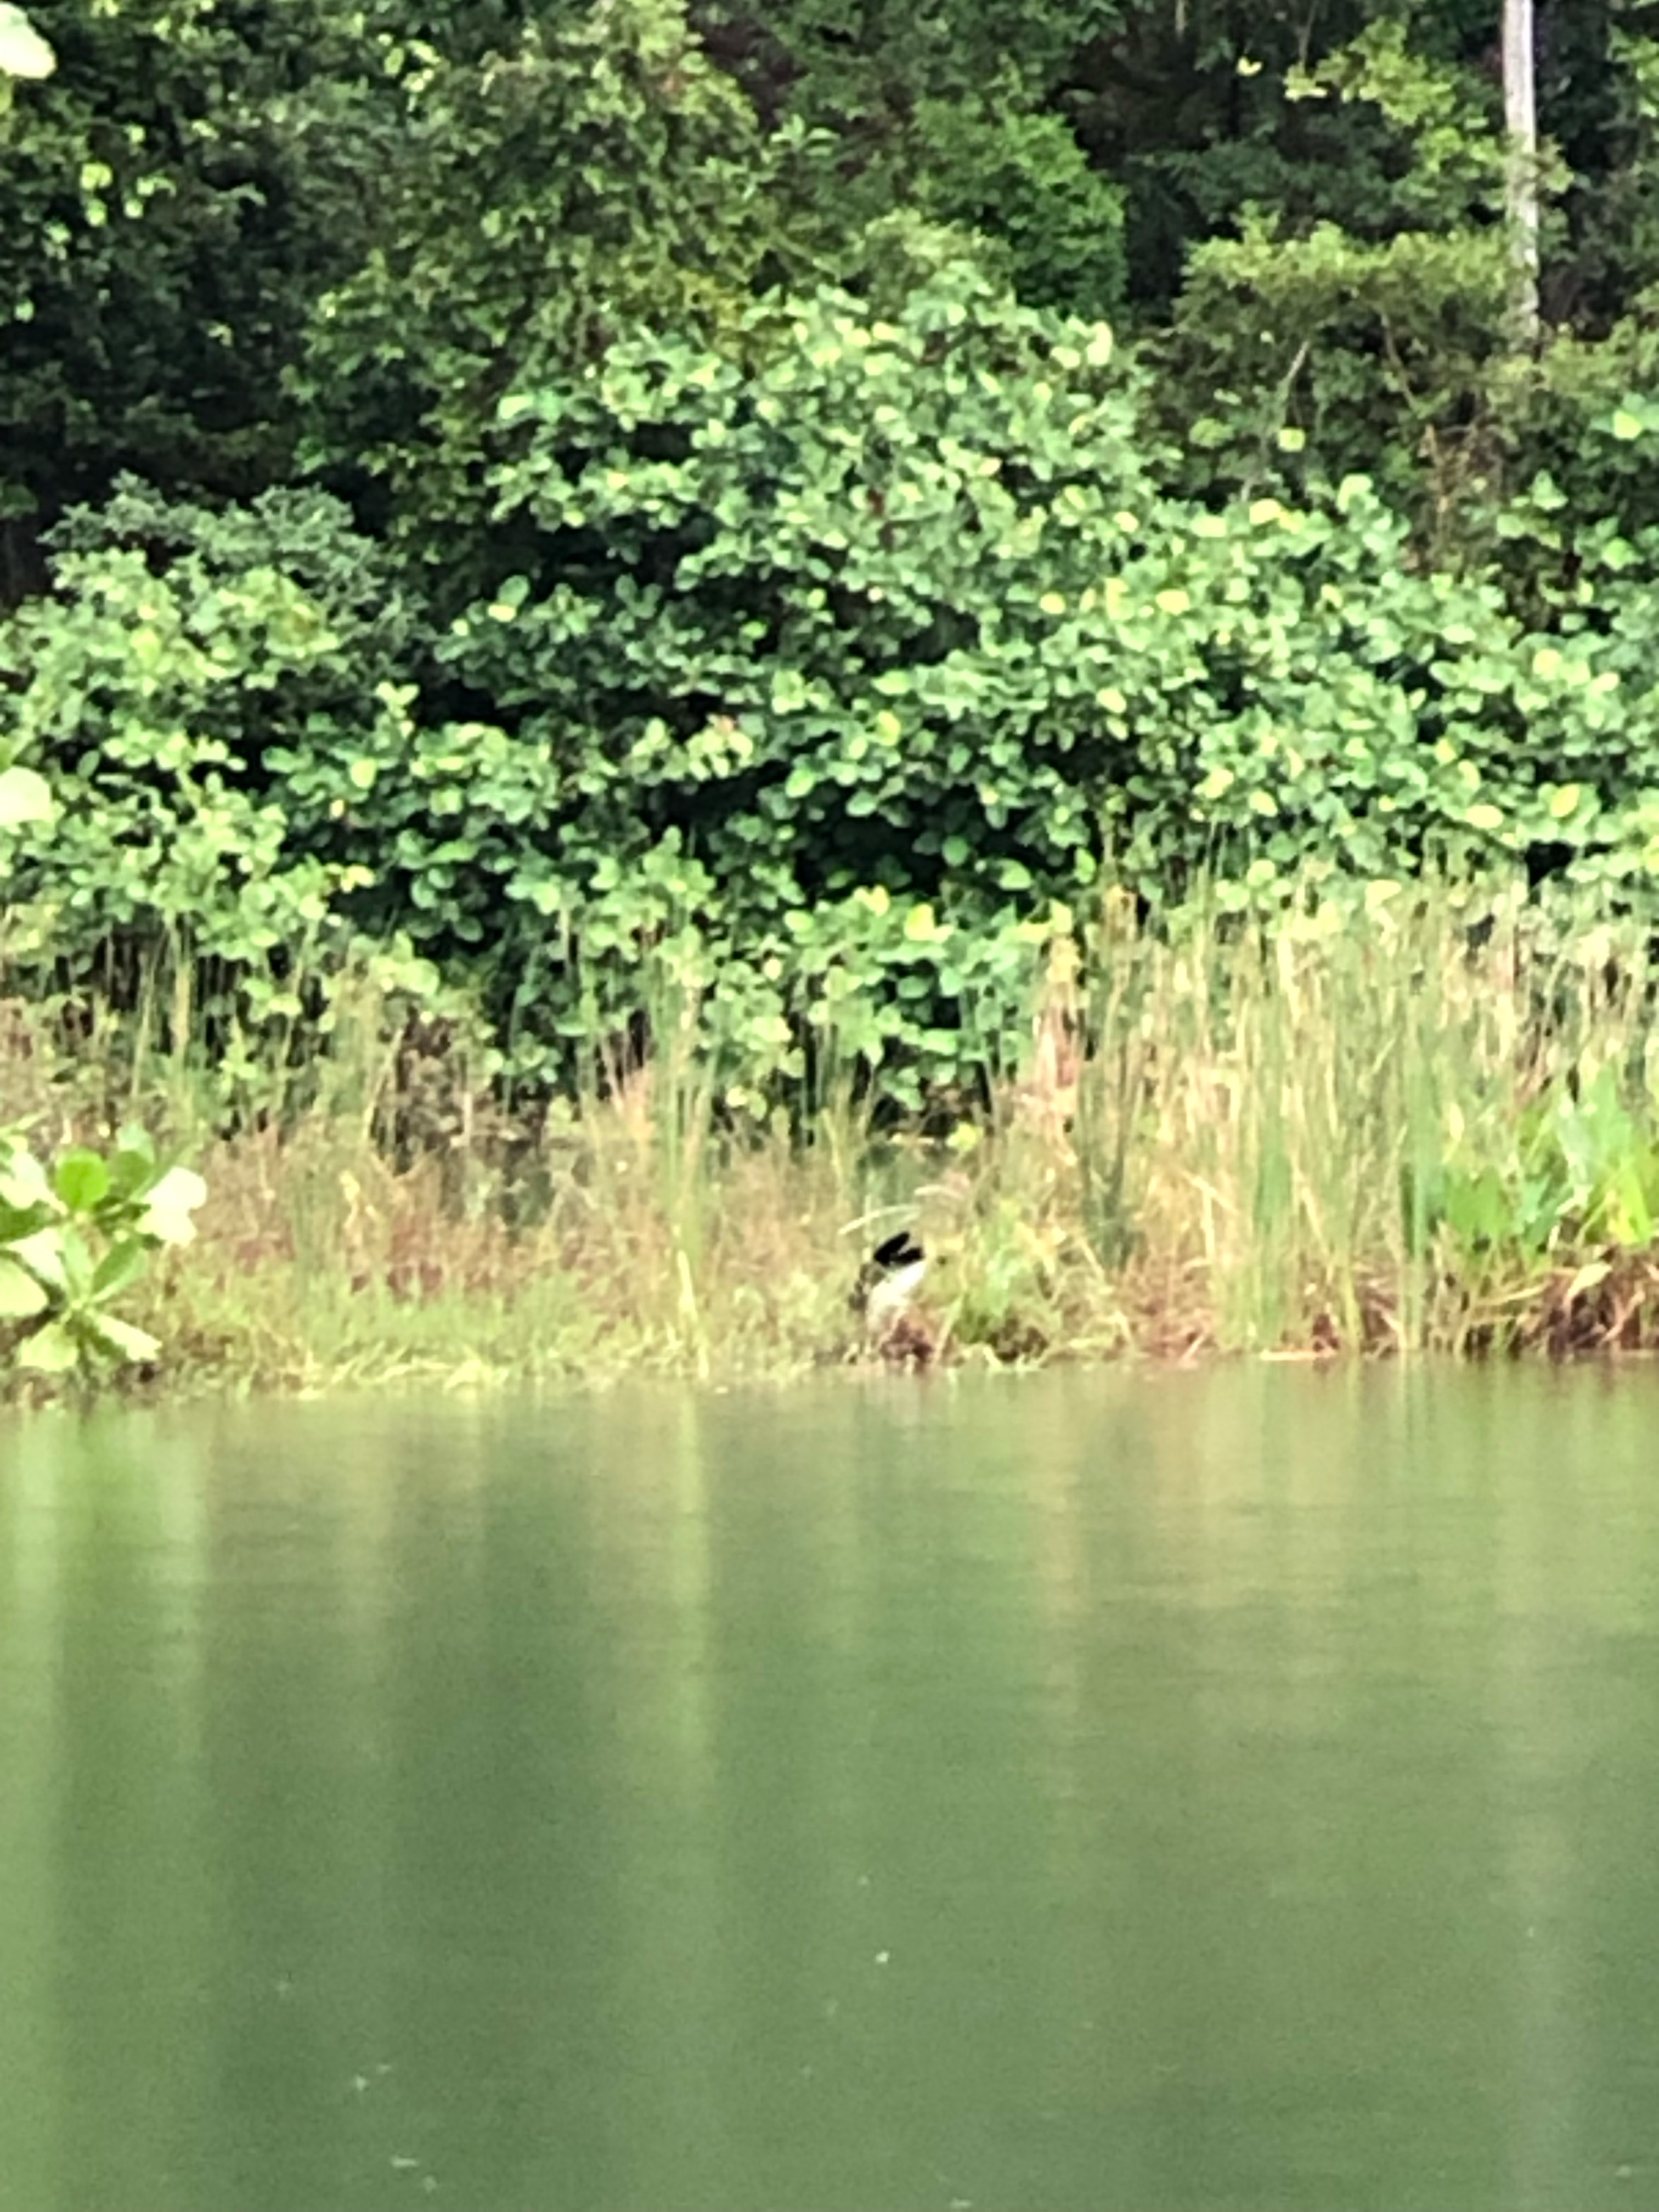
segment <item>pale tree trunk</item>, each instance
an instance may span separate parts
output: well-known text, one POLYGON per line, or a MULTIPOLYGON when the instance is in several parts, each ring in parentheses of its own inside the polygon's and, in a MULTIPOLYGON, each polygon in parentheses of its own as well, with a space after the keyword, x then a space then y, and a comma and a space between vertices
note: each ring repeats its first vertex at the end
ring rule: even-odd
POLYGON ((1515 265, 1513 313, 1517 343, 1529 348, 1536 343, 1539 324, 1538 279, 1540 264, 1534 53, 1534 0, 1504 0, 1502 47, 1508 149, 1507 210, 1515 265))

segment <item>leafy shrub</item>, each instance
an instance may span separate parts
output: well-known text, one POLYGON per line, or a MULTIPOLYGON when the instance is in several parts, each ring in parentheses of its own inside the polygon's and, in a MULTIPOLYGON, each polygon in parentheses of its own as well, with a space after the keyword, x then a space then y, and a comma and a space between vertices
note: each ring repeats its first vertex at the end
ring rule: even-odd
POLYGON ((1204 868, 1256 895, 1304 870, 1380 878, 1417 864, 1544 853, 1640 889, 1656 853, 1642 790, 1659 779, 1656 678, 1641 611, 1659 546, 1582 537, 1585 574, 1532 621, 1508 605, 1499 579, 1423 572, 1403 521, 1358 477, 1297 508, 1267 497, 1220 509, 1158 495, 1137 379, 1115 363, 1107 330, 1024 311, 960 264, 917 289, 891 321, 870 320, 834 293, 752 315, 749 367, 691 343, 649 335, 613 346, 603 367, 506 397, 493 482, 500 574, 437 648, 481 718, 439 728, 379 724, 374 783, 353 800, 354 759, 316 747, 287 770, 308 816, 356 814, 404 886, 411 928, 434 958, 475 952, 531 1066, 537 1040, 620 1020, 641 1001, 636 963, 646 954, 748 1054, 783 1043, 804 1012, 889 1070, 916 1065, 942 1080, 976 1034, 1013 1018, 1048 902, 1084 899, 1104 871, 1158 902, 1204 868))
POLYGON ((342 507, 316 494, 278 493, 222 513, 170 502, 128 479, 102 510, 74 514, 58 532, 52 595, 27 602, 0 626, 0 681, 6 688, 3 748, 32 775, 45 771, 53 802, 52 819, 18 823, 0 844, 5 952, 14 969, 73 989, 92 980, 129 994, 158 955, 193 980, 198 1000, 220 1000, 253 1022, 300 1014, 295 977, 343 955, 359 938, 349 902, 371 888, 372 871, 334 866, 318 850, 325 834, 288 806, 272 759, 282 740, 371 723, 387 711, 376 684, 409 657, 414 618, 342 507))
POLYGON ((0 1352, 20 1369, 46 1375, 155 1358, 162 1348, 158 1340, 112 1310, 143 1273, 153 1250, 190 1242, 195 1232, 191 1216, 207 1194, 200 1177, 183 1166, 163 1164, 145 1130, 129 1127, 106 1154, 81 1146, 61 1152, 48 1170, 17 1128, 0 1132, 0 1352))
POLYGON ((441 571, 463 568, 471 545, 453 526, 472 489, 496 398, 515 374, 550 374, 601 356, 612 337, 647 317, 714 335, 735 320, 769 258, 795 257, 771 186, 790 149, 765 141, 742 94, 706 57, 680 0, 609 0, 609 5, 546 11, 515 26, 481 17, 453 52, 414 39, 396 47, 397 127, 374 170, 360 179, 374 217, 360 263, 319 299, 305 332, 304 359, 289 381, 306 415, 308 455, 392 497, 393 531, 411 533, 441 571))
POLYGON ((0 298, 6 336, 0 370, 0 518, 54 518, 71 501, 100 495, 118 469, 137 467, 166 485, 252 493, 284 467, 292 445, 292 417, 280 384, 317 293, 361 252, 365 177, 373 175, 396 134, 386 114, 385 56, 391 41, 372 11, 344 12, 322 0, 295 0, 275 15, 155 0, 89 9, 71 0, 32 0, 27 13, 56 52, 58 68, 0 118, 0 298))
POLYGON ((402 940, 483 1004, 516 1075, 553 1084, 602 1041, 689 1023, 744 1096, 854 1066, 900 1103, 975 1082, 989 1040, 1018 1037, 1045 936, 1109 878, 1156 907, 1203 872, 1237 904, 1279 900, 1291 884, 1522 860, 1644 905, 1659 860, 1659 653, 1648 616, 1659 533, 1567 518, 1564 494, 1542 477, 1499 519, 1532 546, 1523 575, 1423 568, 1405 522, 1360 476, 1293 505, 1271 495, 1215 506, 1167 495, 1139 373, 1115 360, 1109 328, 1019 307, 969 264, 941 264, 884 319, 834 290, 748 311, 731 347, 641 331, 582 367, 508 392, 486 431, 490 475, 454 520, 465 569, 488 582, 434 641, 331 502, 279 501, 223 517, 157 508, 137 491, 67 534, 52 598, 24 608, 0 635, 12 748, 49 770, 63 808, 58 829, 11 831, 14 948, 77 973, 147 935, 216 963, 254 1019, 307 1012, 293 975, 402 940))
POLYGON ((918 102, 913 125, 917 173, 912 189, 917 205, 932 219, 970 228, 990 246, 989 269, 1005 273, 1015 295, 1024 304, 1091 318, 1115 316, 1122 307, 1126 280, 1123 191, 1090 166, 1074 135, 1061 117, 1030 109, 1012 85, 997 98, 974 95, 918 102))
MULTIPOLYGON (((1261 489, 1276 484, 1275 433, 1286 427, 1331 483, 1355 471, 1370 472, 1433 543, 1444 540, 1449 509, 1495 478, 1502 451, 1502 420, 1516 389, 1515 266, 1504 214, 1505 144, 1492 118, 1492 88, 1477 76, 1407 50, 1405 22, 1385 15, 1316 66, 1288 71, 1285 96, 1327 123, 1339 104, 1359 109, 1359 143, 1380 130, 1392 152, 1371 178, 1366 204, 1329 215, 1284 216, 1246 203, 1235 234, 1213 235, 1194 248, 1163 355, 1172 374, 1165 398, 1188 410, 1194 448, 1183 479, 1196 490, 1217 481, 1261 489)), ((1547 161, 1546 183, 1560 181, 1547 161)))

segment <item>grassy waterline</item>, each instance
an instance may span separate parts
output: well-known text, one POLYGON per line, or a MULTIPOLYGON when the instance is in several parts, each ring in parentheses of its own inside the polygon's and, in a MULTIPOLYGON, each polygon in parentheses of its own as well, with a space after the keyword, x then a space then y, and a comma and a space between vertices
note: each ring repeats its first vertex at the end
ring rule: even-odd
POLYGON ((137 1107, 188 1145, 210 1186, 197 1245, 164 1258, 131 1312, 168 1346, 164 1386, 312 1387, 443 1374, 462 1380, 659 1372, 720 1381, 795 1372, 860 1352, 845 1297, 865 1242, 848 1224, 913 1218, 939 1260, 928 1293, 945 1358, 1035 1359, 1149 1352, 1576 1349, 1659 1339, 1659 1033, 1644 932, 1584 915, 1550 917, 1522 894, 1402 890, 1347 915, 1303 909, 1248 928, 1199 903, 1156 934, 1109 905, 1081 961, 1071 939, 1054 943, 1016 1081, 988 1085, 994 1113, 943 1136, 871 1133, 848 1103, 820 1107, 802 1133, 722 1126, 717 1080, 682 1023, 647 1065, 557 1111, 532 1135, 470 1084, 463 1054, 400 1066, 375 1006, 348 1009, 302 1102, 273 1073, 258 1128, 203 1142, 211 1115, 185 1054, 164 1060, 139 1048, 131 1026, 105 1021, 68 1062, 53 1059, 44 1024, 15 1009, 0 1066, 0 1121, 32 1111, 51 1139, 94 1133, 137 1107), (410 1164, 396 1166, 380 1135, 395 1122, 410 1164))

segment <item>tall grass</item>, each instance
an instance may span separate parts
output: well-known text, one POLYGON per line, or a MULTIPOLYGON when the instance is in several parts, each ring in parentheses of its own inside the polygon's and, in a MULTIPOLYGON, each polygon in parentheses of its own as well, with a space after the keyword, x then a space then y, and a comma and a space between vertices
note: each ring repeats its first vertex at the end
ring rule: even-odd
POLYGON ((1646 933, 1591 915, 1552 915, 1524 895, 1442 884, 1379 890, 1351 911, 1303 898, 1271 920, 1243 921, 1203 897, 1152 927, 1112 898, 1083 938, 1056 934, 1033 981, 1030 1022, 983 1078, 991 1110, 947 1129, 875 1128, 848 1084, 791 1115, 734 1116, 694 1000, 665 996, 646 1011, 648 1053, 598 1047, 577 1095, 510 1111, 495 1095, 489 1053, 460 1026, 412 1020, 364 987, 335 988, 327 1045, 220 1034, 204 1054, 185 962, 158 966, 130 1014, 0 1006, 0 1123, 30 1117, 48 1143, 93 1138, 136 1112, 195 1160, 210 1187, 198 1244, 164 1259, 137 1317, 164 1339, 177 1376, 291 1388, 427 1374, 458 1379, 665 1372, 711 1380, 786 1374, 870 1354, 847 1297, 863 1251, 896 1222, 914 1223, 936 1261, 924 1297, 925 1336, 939 1357, 1003 1360, 1246 1351, 1287 1355, 1650 1344, 1659 1333, 1659 1032, 1646 933))
MULTIPOLYGON (((1199 904, 1170 934, 1109 931, 1095 947, 1095 1048, 1083 1060, 1079 1127, 1094 1156, 1110 1161, 1136 1248, 1129 1273, 1158 1335, 1231 1349, 1419 1349, 1524 1340, 1534 1328, 1560 1342, 1559 1278, 1578 1274, 1593 1251, 1628 1288, 1641 1274, 1659 1206, 1654 990, 1645 930, 1553 917, 1524 896, 1437 885, 1378 896, 1356 913, 1302 904, 1267 926, 1244 927, 1199 904), (1571 1159, 1579 1102, 1602 1083, 1617 1092, 1620 1111, 1571 1159), (1603 1201, 1622 1178, 1637 1200, 1616 1224, 1603 1201)), ((1641 1300, 1606 1337, 1640 1335, 1647 1326, 1641 1300)), ((1588 1341, 1597 1335, 1596 1313, 1576 1316, 1588 1341)))

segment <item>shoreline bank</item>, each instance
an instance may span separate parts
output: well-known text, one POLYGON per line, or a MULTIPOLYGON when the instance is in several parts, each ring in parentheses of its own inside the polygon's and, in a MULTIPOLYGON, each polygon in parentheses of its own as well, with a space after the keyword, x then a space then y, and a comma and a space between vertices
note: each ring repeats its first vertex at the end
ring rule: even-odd
MULTIPOLYGON (((190 1231, 118 1284, 122 1324, 160 1345, 125 1379, 146 1393, 310 1389, 414 1376, 607 1382, 634 1373, 716 1382, 783 1378, 882 1358, 848 1303, 861 1264, 896 1231, 918 1236, 931 1260, 902 1362, 1027 1365, 1127 1358, 1565 1355, 1659 1347, 1659 997, 1641 924, 1547 915, 1523 896, 1469 898, 1425 886, 1343 915, 1307 906, 1247 927, 1200 915, 1154 934, 1113 909, 1086 944, 1055 932, 1021 1034, 1001 1041, 974 1099, 943 1101, 902 1126, 871 1115, 851 1088, 817 1103, 764 1106, 696 1048, 640 1052, 580 1097, 511 1113, 457 1054, 422 1064, 416 1094, 384 1006, 299 1070, 280 1068, 232 1116, 191 1042, 148 1057, 115 1018, 70 1049, 60 1018, 12 1004, 0 1033, 0 1128, 21 1128, 71 1197, 102 1189, 112 1130, 137 1120, 206 1183, 190 1231)), ((19 1376, 14 1358, 34 1322, 0 1322, 0 1400, 82 1386, 19 1376)), ((85 1212, 86 1267, 96 1267, 110 1201, 85 1212)))

